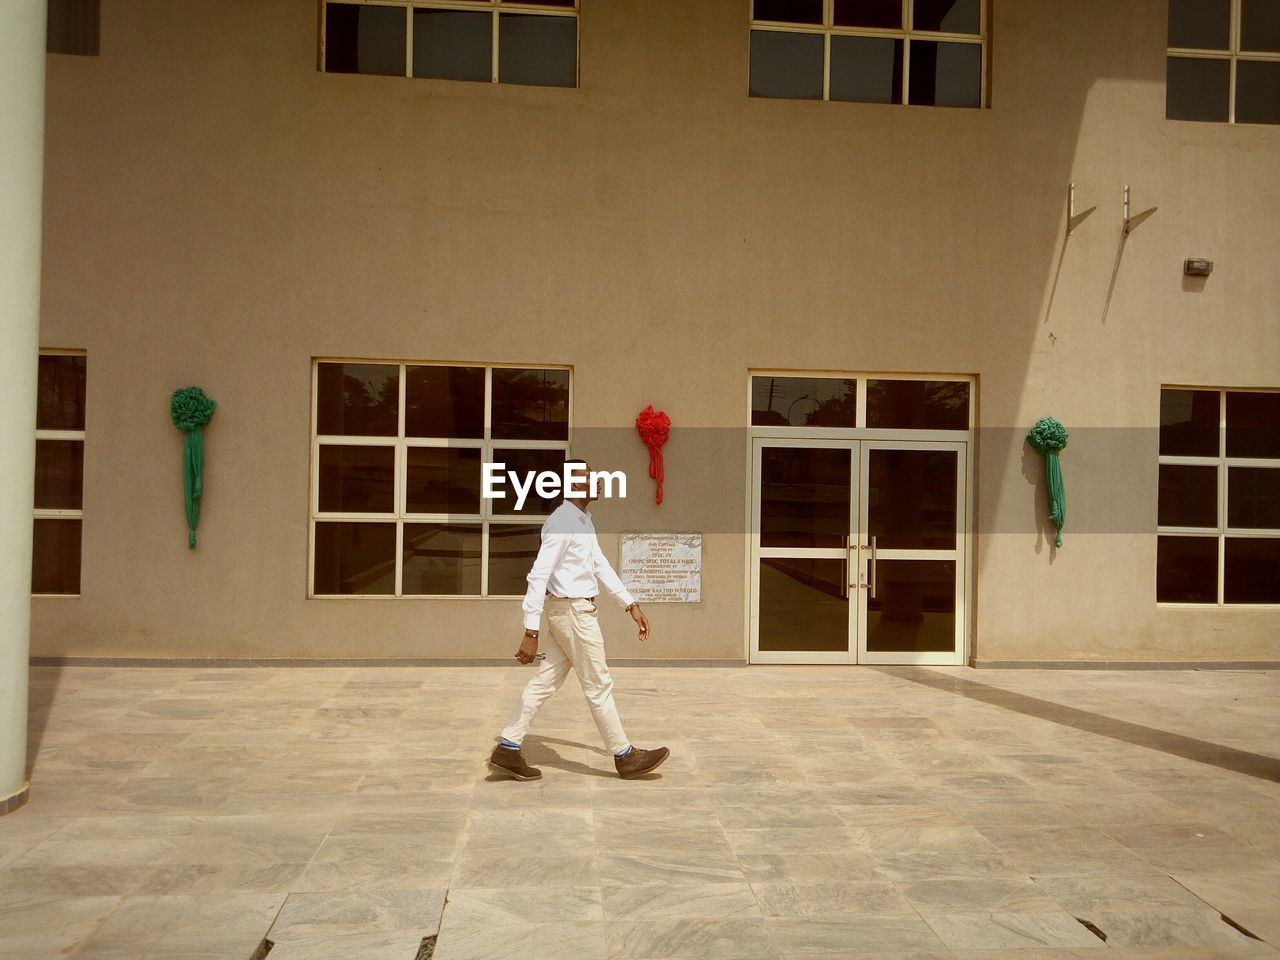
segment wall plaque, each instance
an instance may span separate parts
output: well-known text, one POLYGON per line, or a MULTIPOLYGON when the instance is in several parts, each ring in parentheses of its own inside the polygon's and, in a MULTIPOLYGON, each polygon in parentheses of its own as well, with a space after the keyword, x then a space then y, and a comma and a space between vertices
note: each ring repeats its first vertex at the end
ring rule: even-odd
POLYGON ((620 568, 619 575, 629 591, 641 602, 700 602, 701 587, 702 534, 698 533, 659 533, 655 534, 625 534, 621 535, 620 568))

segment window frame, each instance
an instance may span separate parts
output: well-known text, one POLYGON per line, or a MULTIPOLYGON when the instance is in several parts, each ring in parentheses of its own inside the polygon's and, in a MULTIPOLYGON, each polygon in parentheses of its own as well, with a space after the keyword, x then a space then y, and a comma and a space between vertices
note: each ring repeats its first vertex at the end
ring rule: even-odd
MULTIPOLYGON (((1217 472, 1217 524, 1215 528, 1160 525, 1157 518, 1156 528, 1157 546, 1160 536, 1192 537, 1217 540, 1217 600, 1212 603, 1200 602, 1156 601, 1156 607, 1182 609, 1248 609, 1271 610, 1280 609, 1280 603, 1226 603, 1225 598, 1225 559, 1227 538, 1280 539, 1280 528, 1235 528, 1227 526, 1229 485, 1229 472, 1232 467, 1280 468, 1280 458, 1254 458, 1228 457, 1226 453, 1226 418, 1228 393, 1280 393, 1280 389, 1217 387, 1162 384, 1159 390, 1189 390, 1219 393, 1218 452, 1216 457, 1160 454, 1157 434, 1157 492, 1159 487, 1159 467, 1164 465, 1183 466, 1214 466, 1217 472)), ((1158 596, 1158 566, 1153 563, 1152 595, 1158 596)))
MULTIPOLYGON (((82 596, 84 564, 83 559, 83 523, 84 517, 83 500, 80 509, 42 508, 34 506, 34 474, 33 477, 33 527, 36 520, 79 520, 81 524, 80 590, 74 593, 40 593, 32 591, 30 596, 34 599, 53 599, 78 598, 82 596)), ((77 441, 85 445, 88 421, 87 414, 87 394, 86 396, 86 429, 78 430, 53 430, 36 428, 34 440, 77 441)), ((86 381, 87 379, 87 351, 79 349, 40 348, 37 356, 73 356, 86 358, 86 381)))
MULTIPOLYGON (((1228 49, 1223 50, 1166 46, 1166 120, 1184 123, 1218 123, 1223 121, 1207 120, 1187 120, 1168 117, 1168 60, 1172 58, 1229 61, 1228 113, 1226 123, 1236 125, 1237 69, 1240 60, 1249 61, 1280 62, 1280 52, 1260 51, 1242 51, 1240 47, 1242 20, 1242 0, 1230 0, 1228 40, 1228 49)), ((1266 126, 1274 124, 1249 124, 1251 126, 1266 126)))
POLYGON ((541 514, 509 515, 494 513, 492 500, 481 498, 479 513, 409 513, 405 511, 407 496, 407 458, 409 448, 480 449, 481 463, 492 462, 493 449, 563 450, 567 460, 571 449, 571 440, 526 440, 494 438, 492 426, 493 373, 494 369, 561 370, 569 373, 569 392, 566 408, 566 431, 572 438, 574 373, 572 365, 531 362, 478 362, 397 360, 341 357, 314 357, 311 361, 310 461, 307 599, 378 600, 424 599, 472 600, 520 598, 523 594, 489 594, 490 529, 493 525, 540 526, 547 517, 541 514), (336 594, 315 592, 316 524, 332 521, 395 523, 395 591, 390 594, 336 594), (326 435, 317 433, 319 403, 318 374, 321 363, 334 363, 395 366, 399 367, 397 431, 395 436, 326 435), (484 423, 482 438, 426 438, 405 436, 407 368, 422 366, 483 368, 484 372, 484 423), (407 594, 403 592, 403 562, 404 524, 473 524, 481 527, 480 590, 479 594, 407 594), (394 447, 393 508, 392 513, 324 512, 319 510, 320 446, 394 447))

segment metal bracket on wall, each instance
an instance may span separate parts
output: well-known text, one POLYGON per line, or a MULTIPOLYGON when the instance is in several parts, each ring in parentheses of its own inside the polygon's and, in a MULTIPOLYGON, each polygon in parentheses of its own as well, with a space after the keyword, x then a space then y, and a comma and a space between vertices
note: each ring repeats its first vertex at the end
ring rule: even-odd
POLYGON ((1096 205, 1078 214, 1076 212, 1074 183, 1069 183, 1068 196, 1068 211, 1067 234, 1069 237, 1076 228, 1082 222, 1096 210, 1096 205))
POLYGON ((1126 184, 1123 189, 1123 236, 1127 237, 1139 225, 1157 211, 1158 207, 1153 207, 1131 216, 1130 195, 1130 187, 1126 184))

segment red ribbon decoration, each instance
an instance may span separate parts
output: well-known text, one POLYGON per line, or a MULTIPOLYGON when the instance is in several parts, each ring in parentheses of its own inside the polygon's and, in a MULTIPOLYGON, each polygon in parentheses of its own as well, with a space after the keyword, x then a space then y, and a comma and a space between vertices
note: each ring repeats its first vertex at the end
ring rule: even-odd
POLYGON ((660 505, 663 501, 664 463, 661 449, 669 437, 671 421, 665 412, 656 410, 650 405, 637 415, 635 423, 638 432, 650 453, 649 476, 657 481, 655 502, 660 505))

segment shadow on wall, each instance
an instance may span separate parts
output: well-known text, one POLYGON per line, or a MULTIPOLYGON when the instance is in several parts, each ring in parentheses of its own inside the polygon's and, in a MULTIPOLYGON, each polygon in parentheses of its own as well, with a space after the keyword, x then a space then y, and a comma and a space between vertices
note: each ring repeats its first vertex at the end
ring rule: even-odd
POLYGON ((1056 545, 1057 530, 1050 519, 1050 509, 1045 461, 1044 457, 1033 448, 1029 441, 1024 439, 1022 445, 1022 475, 1033 491, 1031 508, 1032 512, 1032 519, 1036 532, 1035 554, 1040 555, 1048 547, 1050 565, 1056 560, 1058 549, 1056 545))

